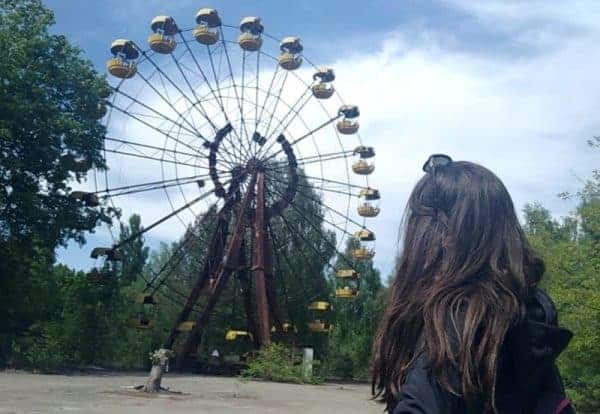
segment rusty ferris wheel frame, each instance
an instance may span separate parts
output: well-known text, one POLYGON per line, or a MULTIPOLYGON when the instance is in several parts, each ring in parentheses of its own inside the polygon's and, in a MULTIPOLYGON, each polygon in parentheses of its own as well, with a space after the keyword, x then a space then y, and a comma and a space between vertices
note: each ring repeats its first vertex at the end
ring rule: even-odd
MULTIPOLYGON (((363 145, 358 134, 358 107, 344 104, 333 85, 335 75, 332 69, 316 67, 303 53, 302 41, 296 37, 276 38, 265 33, 261 18, 245 17, 237 27, 224 24, 215 9, 201 9, 196 16, 196 27, 182 30, 171 16, 158 16, 152 20, 148 49, 129 39, 116 39, 111 46, 112 57, 107 62, 108 72, 119 80, 112 87, 113 94, 98 111, 108 127, 103 149, 110 169, 95 172, 96 191, 76 193, 90 207, 105 202, 117 207, 120 199, 162 191, 171 210, 137 233, 108 247, 94 249, 91 256, 108 264, 121 259, 120 248, 173 218, 188 226, 183 214, 202 227, 206 209, 193 209, 208 201, 218 206, 214 231, 206 237, 207 247, 204 263, 189 293, 173 290, 179 299, 171 298, 182 307, 164 346, 171 348, 181 333, 188 332, 177 359, 178 368, 195 351, 222 292, 233 274, 237 274, 242 289, 249 334, 259 348, 270 344, 271 325, 281 333, 294 327, 285 321, 277 296, 272 258, 278 254, 277 239, 269 224, 275 216, 283 217, 284 210, 291 209, 327 243, 332 244, 314 215, 295 203, 298 189, 307 185, 319 192, 348 200, 342 207, 325 202, 321 197, 312 198, 328 216, 320 217, 322 223, 342 236, 356 237, 361 243, 348 258, 340 251, 341 241, 331 247, 347 268, 338 268, 336 275, 342 286, 335 295, 344 300, 357 297, 360 277, 351 260, 372 260, 375 251, 367 246, 376 236, 367 228, 365 220, 378 214, 379 191, 369 186, 368 176, 375 168, 369 160, 375 155, 374 148, 363 145), (110 159, 117 165, 160 165, 161 176, 149 181, 132 184, 123 180, 122 166, 116 185, 110 183, 114 170, 110 159), (297 73, 304 61, 314 69, 311 82, 306 81, 297 73), (189 320, 203 291, 209 296, 194 320, 189 320), (265 41, 279 42, 279 56, 266 52, 265 41), (246 237, 248 230, 252 235, 251 263, 246 263, 246 237), (332 135, 338 148, 321 150, 319 145, 332 135), (311 102, 325 116, 319 119, 307 110, 311 102), (333 98, 340 102, 333 114, 324 104, 333 98), (362 222, 350 216, 353 200, 358 200, 357 212, 362 222), (265 82, 264 63, 276 66, 265 82), (237 30, 237 40, 229 40, 225 33, 237 30), (355 136, 355 145, 348 147, 345 143, 350 136, 355 136), (312 145, 302 149, 310 155, 302 155, 300 148, 308 140, 312 145), (363 177, 363 184, 351 183, 354 176, 363 177), (251 281, 246 273, 251 268, 254 293, 250 288, 251 281), (331 177, 333 169, 341 171, 341 176, 331 177), (294 94, 293 104, 285 97, 294 94)), ((183 256, 184 239, 180 246, 146 284, 142 303, 153 304, 153 295, 163 286, 170 287, 167 280, 183 256)), ((318 318, 308 326, 313 332, 328 332, 331 325, 318 318)), ((307 304, 312 311, 325 312, 331 307, 325 300, 307 304)), ((94 268, 91 278, 97 280, 103 276, 94 268)), ((297 232, 283 219, 286 229, 292 234, 297 232)))

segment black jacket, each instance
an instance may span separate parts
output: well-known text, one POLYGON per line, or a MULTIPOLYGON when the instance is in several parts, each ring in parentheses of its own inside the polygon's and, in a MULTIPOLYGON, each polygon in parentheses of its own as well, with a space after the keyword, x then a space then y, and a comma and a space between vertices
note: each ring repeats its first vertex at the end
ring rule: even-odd
MULTIPOLYGON (((571 332, 558 326, 556 309, 550 298, 542 290, 536 289, 527 304, 527 316, 526 320, 512 327, 507 334, 499 358, 496 391, 496 406, 499 414, 570 414, 575 412, 565 399, 564 389, 555 362, 556 358, 567 345, 572 336, 571 332)), ((426 358, 420 357, 409 372, 397 398, 398 402, 393 409, 393 414, 480 414, 482 410, 474 409, 468 410, 463 400, 445 390, 429 375, 426 358)), ((455 373, 458 388, 460 389, 459 374, 455 373)))

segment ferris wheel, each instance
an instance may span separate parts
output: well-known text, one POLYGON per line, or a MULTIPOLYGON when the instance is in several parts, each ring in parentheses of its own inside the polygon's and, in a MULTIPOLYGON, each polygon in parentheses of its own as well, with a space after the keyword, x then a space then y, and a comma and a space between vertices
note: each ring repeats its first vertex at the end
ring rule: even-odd
MULTIPOLYGON (((235 269, 245 242, 244 234, 251 233, 254 245, 252 260, 253 278, 256 288, 256 332, 232 331, 227 336, 255 335, 260 346, 269 343, 271 321, 280 330, 291 329, 291 325, 274 312, 273 284, 278 279, 269 277, 277 251, 274 241, 283 236, 270 233, 269 223, 286 211, 294 211, 307 227, 313 227, 336 253, 338 287, 335 295, 342 300, 350 300, 359 294, 360 275, 352 266, 353 261, 373 260, 375 235, 368 227, 367 220, 378 215, 380 194, 368 181, 374 167, 375 149, 362 143, 359 132, 359 108, 344 102, 336 89, 334 69, 316 66, 305 56, 303 42, 297 37, 276 38, 266 33, 260 17, 244 17, 237 26, 224 24, 216 9, 201 9, 196 15, 194 28, 181 28, 170 16, 158 16, 152 20, 147 45, 128 39, 117 39, 111 44, 107 70, 113 77, 112 94, 97 111, 108 127, 103 149, 108 169, 94 171, 95 191, 73 193, 90 207, 106 203, 115 208, 126 207, 134 211, 144 210, 144 220, 153 220, 143 230, 112 246, 94 248, 92 256, 110 270, 110 264, 121 259, 120 247, 145 233, 166 227, 172 232, 179 226, 181 235, 191 234, 190 227, 201 226, 211 208, 216 212, 217 225, 212 233, 203 235, 209 245, 202 271, 191 292, 180 292, 182 311, 167 342, 169 347, 181 332, 189 332, 182 354, 189 353, 196 346, 220 293, 235 269), (305 188, 312 189, 311 201, 319 204, 322 214, 318 217, 297 201, 305 188), (210 298, 196 320, 189 320, 202 289, 208 289, 210 298), (343 249, 349 236, 358 242, 348 255, 343 249), (333 243, 327 232, 336 236, 333 243)), ((308 327, 314 332, 328 332, 331 326, 318 312, 326 313, 331 307, 326 298, 316 301, 309 298, 308 308, 317 314, 308 327)), ((166 264, 148 283, 143 303, 153 304, 153 293, 170 277, 166 264)), ((104 275, 95 268, 90 274, 91 280, 100 281, 104 275)), ((181 259, 176 251, 169 263, 181 259)))

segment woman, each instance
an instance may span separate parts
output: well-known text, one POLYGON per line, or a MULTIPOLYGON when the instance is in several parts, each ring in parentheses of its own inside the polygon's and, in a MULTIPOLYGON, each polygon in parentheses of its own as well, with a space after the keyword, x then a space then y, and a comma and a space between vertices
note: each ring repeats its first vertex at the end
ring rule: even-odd
POLYGON ((511 198, 502 182, 486 168, 470 162, 454 162, 446 155, 437 154, 430 157, 423 167, 426 174, 417 184, 410 197, 406 211, 402 254, 397 266, 397 274, 391 286, 389 303, 374 344, 373 393, 387 403, 387 411, 397 414, 520 413, 573 413, 562 386, 554 361, 570 340, 572 333, 557 326, 556 311, 549 297, 536 287, 545 271, 543 262, 530 247, 518 221, 511 198))

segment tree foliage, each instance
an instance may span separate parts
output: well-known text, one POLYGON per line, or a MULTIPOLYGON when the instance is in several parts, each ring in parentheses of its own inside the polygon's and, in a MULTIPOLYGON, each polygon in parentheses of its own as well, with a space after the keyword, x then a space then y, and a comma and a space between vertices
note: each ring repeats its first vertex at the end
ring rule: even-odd
POLYGON ((571 214, 559 221, 552 218, 550 212, 537 203, 525 207, 525 228, 532 243, 543 256, 547 266, 547 270, 543 284, 556 302, 561 323, 572 330, 575 334, 569 346, 560 357, 559 364, 569 394, 575 401, 579 412, 594 413, 600 411, 600 176, 597 169, 579 193, 571 195, 563 194, 563 196, 577 198, 579 207, 571 214))
POLYGON ((71 182, 83 180, 87 171, 93 166, 104 168, 101 150, 104 128, 98 121, 98 105, 109 93, 108 84, 94 70, 89 62, 62 36, 49 34, 48 29, 54 21, 52 12, 45 8, 39 0, 0 0, 0 11, 0 129, 0 316, 3 321, 0 325, 0 363, 6 360, 13 341, 37 321, 54 312, 52 295, 56 287, 51 280, 53 269, 55 247, 72 239, 83 242, 84 231, 91 231, 100 220, 108 221, 109 210, 88 208, 81 201, 69 196, 71 182))
MULTIPOLYGON (((360 242, 352 238, 347 241, 344 257, 338 256, 335 269, 354 268, 360 276, 360 287, 358 296, 354 299, 336 299, 335 308, 334 328, 329 341, 326 367, 330 375, 337 377, 366 379, 368 375, 373 338, 383 312, 384 302, 384 288, 382 284, 379 271, 373 267, 373 260, 360 260, 352 259, 352 251, 360 246, 360 242)), ((331 274, 331 283, 341 288, 343 283, 335 280, 335 274, 331 274)))

